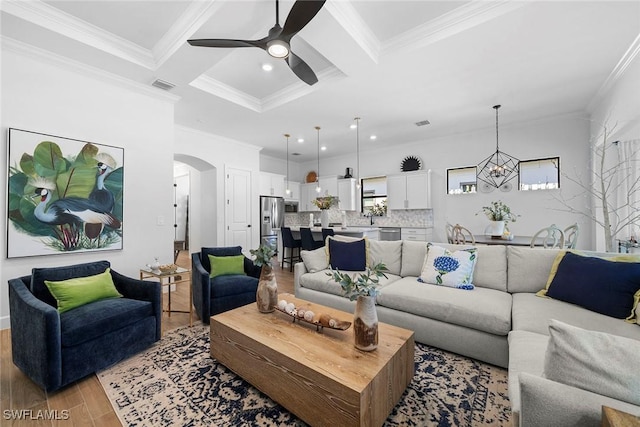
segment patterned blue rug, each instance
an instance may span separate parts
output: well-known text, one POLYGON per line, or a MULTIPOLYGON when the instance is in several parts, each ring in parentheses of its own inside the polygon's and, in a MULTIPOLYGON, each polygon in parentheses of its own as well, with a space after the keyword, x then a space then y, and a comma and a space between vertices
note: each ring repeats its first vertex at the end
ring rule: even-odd
MULTIPOLYGON (((306 426, 306 424, 210 357, 208 327, 199 325, 192 328, 185 327, 166 333, 160 342, 148 350, 99 373, 98 377, 123 425, 134 426, 306 426)), ((420 344, 416 344, 415 353, 416 372, 411 383, 385 423, 386 426, 510 426, 510 409, 507 393, 507 370, 420 344)))

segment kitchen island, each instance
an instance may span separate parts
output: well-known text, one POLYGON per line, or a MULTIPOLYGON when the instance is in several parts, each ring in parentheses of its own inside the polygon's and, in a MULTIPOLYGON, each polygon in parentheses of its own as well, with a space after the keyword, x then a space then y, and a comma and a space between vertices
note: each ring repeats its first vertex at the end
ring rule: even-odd
MULTIPOLYGON (((342 235, 356 238, 361 237, 366 237, 371 240, 378 240, 380 227, 364 226, 347 227, 345 228, 339 226, 337 227, 328 227, 328 229, 332 229, 336 235, 342 235)), ((274 229, 278 234, 278 262, 282 263, 282 238, 280 229, 274 229)), ((311 227, 312 235, 315 240, 322 240, 322 227, 311 227)), ((294 239, 300 239, 300 228, 303 226, 291 226, 290 228, 292 232, 294 239)))

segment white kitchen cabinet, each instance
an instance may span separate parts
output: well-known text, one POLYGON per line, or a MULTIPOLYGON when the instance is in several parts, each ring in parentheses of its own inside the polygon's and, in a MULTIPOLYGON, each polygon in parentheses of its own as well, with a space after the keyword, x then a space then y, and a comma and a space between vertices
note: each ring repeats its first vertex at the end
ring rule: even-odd
POLYGON ((401 239, 403 240, 418 241, 422 241, 426 242, 432 240, 432 228, 406 227, 401 227, 401 239))
POLYGON ((285 175, 274 174, 266 172, 260 172, 260 184, 259 182, 260 195, 267 196, 274 196, 285 197, 285 175))
POLYGON ((329 195, 338 197, 338 180, 337 176, 321 176, 319 180, 321 189, 319 196, 329 195))
POLYGON ((320 210, 312 202, 315 198, 329 195, 339 197, 338 181, 337 176, 327 176, 325 177, 320 177, 319 181, 321 189, 320 193, 316 191, 317 183, 308 183, 300 185, 300 192, 299 211, 304 212, 311 211, 311 212, 320 210))
POLYGON ((388 209, 394 210, 413 209, 431 209, 430 171, 422 171, 406 172, 401 174, 387 175, 387 203, 388 209))
POLYGON ((339 199, 339 209, 346 211, 353 211, 357 210, 357 199, 358 201, 356 186, 356 180, 353 178, 348 178, 346 179, 341 179, 337 180, 338 190, 337 195, 339 199))
POLYGON ((312 202, 318 195, 316 191, 316 183, 308 183, 300 185, 300 190, 299 211, 301 212, 320 211, 312 202))
POLYGON ((285 196, 284 196, 286 201, 300 201, 300 191, 301 185, 299 182, 295 182, 289 181, 288 184, 285 180, 285 196), (291 193, 287 194, 286 193, 286 192, 287 186, 291 193))

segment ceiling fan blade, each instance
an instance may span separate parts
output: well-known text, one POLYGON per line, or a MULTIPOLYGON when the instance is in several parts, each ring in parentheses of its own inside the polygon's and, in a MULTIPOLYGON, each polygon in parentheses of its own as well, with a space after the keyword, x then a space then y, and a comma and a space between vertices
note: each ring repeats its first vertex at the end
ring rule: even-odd
POLYGON ((312 85, 318 82, 318 78, 308 64, 299 57, 292 52, 291 51, 289 55, 286 59, 286 62, 294 73, 303 81, 309 85, 312 85))
POLYGON ((323 6, 326 0, 298 0, 292 7, 286 20, 281 35, 281 37, 288 39, 304 28, 315 16, 323 6))
POLYGON ((245 40, 223 39, 194 39, 186 41, 191 45, 203 47, 222 48, 254 47, 259 47, 265 49, 266 45, 262 46, 262 40, 245 40))

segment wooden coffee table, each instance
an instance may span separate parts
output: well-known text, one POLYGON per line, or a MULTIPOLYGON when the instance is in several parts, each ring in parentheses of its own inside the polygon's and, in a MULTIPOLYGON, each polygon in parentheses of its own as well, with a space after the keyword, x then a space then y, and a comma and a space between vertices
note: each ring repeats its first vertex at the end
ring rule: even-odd
MULTIPOLYGON (((414 332, 379 322, 379 346, 374 352, 361 352, 354 347, 353 324, 346 332, 325 328, 319 333, 313 325, 293 322, 291 317, 277 310, 267 314, 259 313, 255 303, 213 316, 210 323, 211 356, 233 371, 310 425, 343 426, 378 426, 382 425, 412 379, 414 372, 414 332)), ((299 308, 312 309, 316 314, 327 313, 340 320, 353 321, 352 314, 298 299, 290 294, 280 294, 279 298, 292 302, 299 308)))

